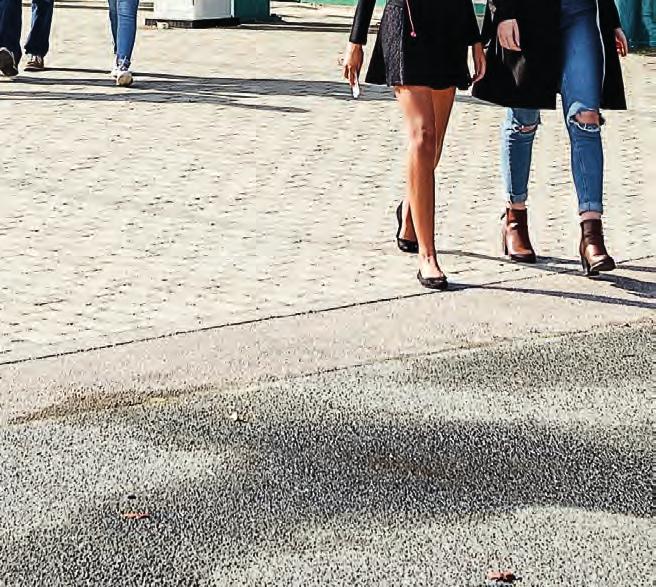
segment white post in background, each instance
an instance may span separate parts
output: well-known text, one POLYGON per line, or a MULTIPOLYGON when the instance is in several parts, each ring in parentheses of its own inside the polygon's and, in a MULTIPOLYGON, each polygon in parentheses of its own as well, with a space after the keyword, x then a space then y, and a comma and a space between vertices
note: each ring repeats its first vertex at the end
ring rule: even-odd
POLYGON ((239 24, 234 12, 233 0, 154 0, 154 9, 152 18, 146 19, 146 25, 162 25, 180 28, 208 28, 220 26, 234 26, 239 24))

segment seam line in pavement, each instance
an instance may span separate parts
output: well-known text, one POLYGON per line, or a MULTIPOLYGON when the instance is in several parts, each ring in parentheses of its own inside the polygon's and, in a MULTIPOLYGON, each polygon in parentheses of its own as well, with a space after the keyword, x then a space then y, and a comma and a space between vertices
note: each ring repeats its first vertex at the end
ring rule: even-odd
MULTIPOLYGON (((311 310, 280 314, 192 329, 175 331, 155 336, 136 338, 130 340, 41 355, 4 361, 0 361, 0 367, 81 354, 159 340, 181 336, 195 334, 228 328, 262 323, 270 321, 327 313, 331 312, 432 295, 444 296, 446 292, 439 292, 428 291, 363 301, 311 310)), ((476 285, 461 285, 455 284, 450 293, 464 290, 481 288, 486 286, 525 281, 532 279, 558 275, 575 274, 580 272, 578 268, 549 268, 547 273, 507 279, 495 280, 476 285)), ((618 268, 622 265, 652 258, 652 255, 623 260, 618 263, 618 268)), ((527 269, 545 269, 538 266, 532 266, 522 265, 527 269)), ((504 261, 507 265, 516 265, 516 263, 504 261)))
MULTIPOLYGON (((307 371, 290 375, 282 375, 271 377, 264 376, 243 382, 233 382, 223 385, 206 384, 187 389, 180 393, 169 394, 165 392, 160 396, 143 396, 132 397, 127 401, 113 402, 117 396, 108 397, 105 404, 95 404, 82 407, 78 405, 71 411, 66 402, 51 405, 37 411, 17 416, 5 422, 0 423, 0 427, 22 425, 30 423, 69 417, 75 415, 118 409, 124 410, 152 404, 155 399, 158 405, 169 404, 198 394, 219 392, 223 393, 248 391, 254 388, 344 372, 349 370, 366 368, 378 365, 384 365, 395 361, 427 359, 463 353, 489 350, 516 343, 533 342, 540 344, 557 341, 569 337, 583 337, 591 333, 587 330, 563 331, 534 336, 510 339, 502 338, 467 346, 455 346, 432 351, 393 355, 366 361, 307 371)), ((654 326, 654 322, 647 317, 626 325, 632 328, 646 328, 654 326)), ((610 323, 597 330, 596 333, 613 331, 620 323, 610 323)))
MULTIPOLYGON (((526 342, 535 342, 540 344, 569 337, 581 337, 592 334, 589 329, 581 329, 572 331, 561 331, 514 338, 500 337, 494 340, 471 344, 466 344, 430 351, 425 351, 413 353, 403 353, 361 362, 308 371, 291 375, 285 375, 268 378, 262 377, 244 385, 233 387, 242 388, 248 388, 265 384, 274 384, 278 382, 290 381, 340 372, 347 370, 369 367, 395 361, 410 360, 438 357, 443 355, 464 353, 470 351, 475 352, 511 344, 526 342)), ((609 323, 597 329, 594 334, 611 331, 621 324, 631 328, 643 328, 654 326, 654 321, 649 318, 642 318, 628 324, 625 320, 614 323, 609 323)), ((210 390, 217 389, 210 386, 210 390)))

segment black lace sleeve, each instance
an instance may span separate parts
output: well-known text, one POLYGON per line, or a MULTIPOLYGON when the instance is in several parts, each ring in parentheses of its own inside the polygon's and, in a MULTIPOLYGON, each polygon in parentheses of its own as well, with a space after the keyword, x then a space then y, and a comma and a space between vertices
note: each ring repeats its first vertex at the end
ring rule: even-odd
POLYGON ((365 45, 367 40, 368 30, 371 22, 376 0, 358 0, 358 1, 350 37, 350 42, 365 45))

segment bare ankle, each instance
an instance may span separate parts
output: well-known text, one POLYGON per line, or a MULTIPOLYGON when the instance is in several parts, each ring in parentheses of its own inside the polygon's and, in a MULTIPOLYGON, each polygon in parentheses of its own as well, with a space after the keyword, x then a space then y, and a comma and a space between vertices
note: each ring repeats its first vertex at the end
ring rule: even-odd
POLYGON ((588 211, 580 213, 580 221, 582 222, 588 220, 601 220, 602 216, 602 214, 598 212, 591 211, 588 211))

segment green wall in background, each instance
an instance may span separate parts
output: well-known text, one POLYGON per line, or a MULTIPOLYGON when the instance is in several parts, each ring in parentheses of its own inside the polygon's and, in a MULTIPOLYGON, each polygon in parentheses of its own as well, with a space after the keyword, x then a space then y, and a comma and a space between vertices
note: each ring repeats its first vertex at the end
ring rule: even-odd
POLYGON ((260 20, 264 20, 270 17, 270 4, 269 0, 234 0, 233 4, 234 16, 243 22, 255 21, 260 20))
MULTIPOLYGON (((308 3, 330 5, 335 5, 354 6, 357 4, 357 0, 300 0, 301 2, 308 3)), ((474 0, 474 2, 477 14, 483 16, 485 9, 485 1, 481 0, 474 0)), ((387 0, 376 0, 376 5, 381 6, 385 4, 387 0)))
POLYGON ((656 0, 616 0, 623 27, 632 46, 637 47, 645 46, 656 47, 656 0))
MULTIPOLYGON (((656 47, 656 0, 615 0, 619 10, 623 26, 633 47, 647 46, 656 47)), ((301 2, 317 4, 332 5, 355 6, 358 0, 298 0, 301 2)), ((485 11, 486 0, 473 0, 477 15, 482 16, 485 11)), ((387 0, 375 0, 378 6, 383 6, 387 0)))

